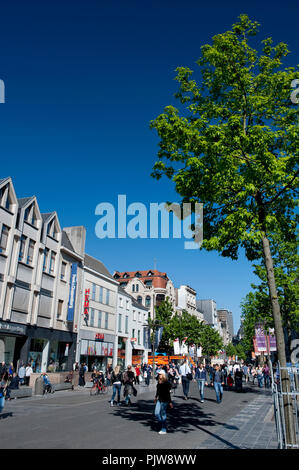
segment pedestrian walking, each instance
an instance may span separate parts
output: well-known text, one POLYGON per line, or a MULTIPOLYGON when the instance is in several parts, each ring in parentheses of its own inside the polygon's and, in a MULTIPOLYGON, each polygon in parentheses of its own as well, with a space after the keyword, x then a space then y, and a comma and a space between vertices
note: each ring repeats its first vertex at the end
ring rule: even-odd
POLYGON ((13 363, 11 362, 9 366, 8 372, 9 378, 9 379, 12 378, 13 374, 15 371, 15 369, 13 363))
POLYGON ((136 381, 139 386, 140 383, 140 377, 141 373, 140 369, 138 365, 136 365, 135 370, 136 377, 136 381))
POLYGON ((108 366, 106 370, 106 380, 107 386, 110 386, 111 384, 111 375, 113 371, 113 370, 112 366, 108 366))
POLYGON ((2 374, 0 377, 0 414, 4 408, 5 404, 5 400, 7 389, 8 383, 7 379, 7 375, 6 373, 2 373, 2 374))
POLYGON ((111 400, 110 405, 114 407, 114 400, 117 393, 117 405, 120 405, 121 388, 122 384, 122 375, 120 371, 120 368, 117 364, 114 369, 111 375, 111 380, 113 388, 113 391, 111 400))
POLYGON ((242 368, 245 380, 245 382, 246 384, 249 380, 249 369, 247 365, 248 364, 244 364, 243 368, 242 368))
POLYGON ((242 370, 238 369, 237 369, 235 373, 235 389, 237 392, 241 392, 242 390, 243 372, 242 370))
POLYGON ((216 397, 217 403, 221 403, 223 395, 224 375, 222 370, 221 372, 219 365, 217 364, 216 363, 215 368, 213 374, 212 381, 211 385, 214 386, 215 391, 216 393, 216 397))
POLYGON ((149 386, 151 378, 151 374, 152 370, 150 366, 151 365, 146 365, 144 372, 144 378, 146 386, 149 386))
POLYGON ((257 377, 257 372, 255 367, 253 366, 251 369, 252 385, 254 385, 255 381, 255 380, 257 377))
POLYGON ((208 385, 207 380, 207 375, 202 363, 199 363, 195 370, 195 378, 197 382, 200 395, 200 399, 201 403, 204 403, 204 388, 205 384, 206 386, 208 385))
POLYGON ((28 363, 28 364, 25 371, 25 383, 28 387, 30 382, 30 377, 33 372, 33 370, 30 363, 28 363))
POLYGON ((2 361, 1 365, 0 366, 0 377, 1 377, 6 373, 7 369, 7 367, 5 361, 2 361))
POLYGON ((264 380, 263 374, 263 370, 261 366, 258 366, 256 370, 257 373, 258 387, 261 388, 263 387, 263 378, 264 380))
POLYGON ((265 363, 263 369, 263 375, 265 388, 270 388, 270 369, 267 364, 268 363, 265 363))
POLYGON ((180 367, 180 371, 179 371, 182 381, 182 385, 184 397, 185 401, 189 399, 188 395, 189 393, 190 382, 192 379, 192 375, 191 370, 188 364, 187 359, 184 359, 184 361, 182 365, 180 367))
POLYGON ((124 372, 123 375, 124 392, 125 402, 125 406, 127 406, 131 405, 131 397, 134 392, 134 385, 136 382, 135 374, 132 370, 131 364, 127 366, 127 371, 124 372))
POLYGON ((79 371, 79 385, 80 387, 84 387, 85 385, 85 365, 86 364, 82 363, 80 368, 79 371))
POLYGON ((171 389, 171 385, 167 378, 166 372, 162 368, 159 373, 158 381, 156 390, 155 401, 154 399, 155 405, 155 416, 161 425, 161 429, 158 433, 163 435, 167 433, 166 423, 167 419, 167 409, 168 407, 172 408, 173 406, 171 399, 170 391, 171 389))
POLYGON ((18 375, 20 379, 20 385, 23 385, 25 381, 25 378, 26 370, 23 364, 21 364, 19 369, 18 371, 18 375))

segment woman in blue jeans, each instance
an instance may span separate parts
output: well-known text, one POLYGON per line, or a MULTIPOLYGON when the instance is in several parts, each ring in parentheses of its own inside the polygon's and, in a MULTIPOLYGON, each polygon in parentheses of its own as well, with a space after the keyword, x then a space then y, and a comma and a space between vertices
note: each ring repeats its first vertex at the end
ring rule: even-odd
POLYGON ((113 392, 110 404, 112 406, 114 406, 114 400, 117 393, 117 405, 121 404, 120 403, 121 390, 122 382, 122 375, 120 372, 120 367, 116 366, 113 371, 111 375, 111 382, 113 386, 113 392))
POLYGON ((7 388, 7 384, 8 384, 7 380, 5 376, 5 374, 4 373, 0 379, 0 413, 1 413, 4 407, 5 403, 5 396, 7 388))
POLYGON ((155 408, 155 415, 161 425, 161 429, 158 434, 167 434, 166 425, 167 415, 167 411, 168 405, 171 409, 173 406, 170 394, 171 387, 171 383, 167 379, 166 373, 163 369, 158 372, 158 380, 155 399, 154 401, 156 405, 155 408))

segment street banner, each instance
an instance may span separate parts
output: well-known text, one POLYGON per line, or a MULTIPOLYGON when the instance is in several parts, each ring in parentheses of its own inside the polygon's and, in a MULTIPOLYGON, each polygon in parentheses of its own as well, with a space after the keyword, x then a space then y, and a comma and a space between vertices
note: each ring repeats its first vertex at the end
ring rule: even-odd
POLYGON ((71 267, 70 288, 69 297, 68 308, 67 317, 67 321, 73 321, 74 319, 75 298, 76 298, 77 278, 77 270, 78 266, 77 263, 72 263, 71 267))
POLYGON ((255 329, 256 345, 258 353, 259 352, 265 352, 267 351, 266 336, 264 332, 264 329, 262 324, 256 324, 255 329))
POLYGON ((158 349, 159 344, 162 338, 163 331, 163 327, 158 327, 155 332, 155 350, 158 349))
POLYGON ((276 340, 274 329, 273 327, 273 329, 269 329, 269 334, 268 338, 269 344, 269 351, 277 351, 276 340))
POLYGON ((182 355, 188 354, 188 347, 185 343, 187 339, 187 337, 182 340, 181 349, 180 351, 182 355))
POLYGON ((145 350, 146 349, 151 349, 151 343, 150 332, 150 328, 146 327, 145 327, 143 331, 144 339, 143 337, 144 341, 143 342, 145 350))
POLYGON ((198 349, 197 347, 197 357, 202 357, 202 349, 201 345, 198 349))
POLYGON ((257 356, 261 355, 261 354, 258 349, 257 346, 256 338, 254 336, 253 340, 254 352, 255 356, 257 356))
POLYGON ((179 355, 180 353, 180 347, 179 340, 178 338, 173 341, 174 355, 179 355))

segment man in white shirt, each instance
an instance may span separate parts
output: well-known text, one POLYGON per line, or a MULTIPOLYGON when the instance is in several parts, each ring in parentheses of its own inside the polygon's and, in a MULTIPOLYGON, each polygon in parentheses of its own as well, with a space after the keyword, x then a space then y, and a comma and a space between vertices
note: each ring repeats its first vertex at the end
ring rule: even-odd
POLYGON ((28 367, 27 365, 25 374, 26 378, 26 385, 29 385, 30 381, 30 376, 33 372, 33 370, 30 364, 28 364, 28 367))
POLYGON ((190 374, 192 375, 191 370, 188 364, 187 360, 186 358, 181 366, 180 365, 179 373, 182 379, 182 383, 184 398, 186 400, 188 400, 189 388, 190 384, 190 380, 188 377, 189 373, 190 374))

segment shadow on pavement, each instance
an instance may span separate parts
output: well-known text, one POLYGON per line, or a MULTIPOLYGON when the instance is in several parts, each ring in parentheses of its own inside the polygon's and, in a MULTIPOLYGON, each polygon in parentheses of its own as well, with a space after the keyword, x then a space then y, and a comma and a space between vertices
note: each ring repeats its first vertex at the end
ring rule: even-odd
MULTIPOLYGON (((213 413, 206 413, 201 410, 196 403, 192 403, 190 400, 187 402, 179 403, 175 403, 173 409, 169 409, 167 413, 167 425, 168 433, 171 434, 178 432, 185 433, 201 431, 217 439, 231 448, 239 448, 203 427, 226 426, 226 424, 216 421, 213 413)), ((157 421, 154 415, 154 411, 155 407, 152 400, 140 400, 127 407, 122 406, 115 408, 115 415, 120 417, 129 421, 138 422, 156 432, 160 430, 160 425, 157 421)), ((229 426, 229 429, 233 429, 238 430, 239 428, 235 426, 229 426)))
POLYGON ((13 415, 13 413, 11 412, 7 412, 9 413, 4 413, 0 414, 0 420, 10 417, 14 416, 13 415))

